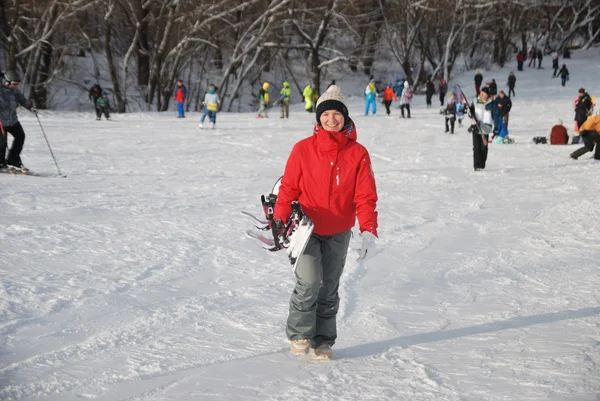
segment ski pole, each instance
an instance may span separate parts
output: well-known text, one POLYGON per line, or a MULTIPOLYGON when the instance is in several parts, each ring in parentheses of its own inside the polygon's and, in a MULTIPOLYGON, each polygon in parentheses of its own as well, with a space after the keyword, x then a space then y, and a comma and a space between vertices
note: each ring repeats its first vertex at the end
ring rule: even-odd
POLYGON ((50 153, 52 157, 57 168, 58 173, 61 177, 62 175, 62 174, 60 170, 55 157, 52 150, 44 130, 40 120, 37 112, 34 111, 34 113, 36 117, 46 142, 50 151, 50 153))

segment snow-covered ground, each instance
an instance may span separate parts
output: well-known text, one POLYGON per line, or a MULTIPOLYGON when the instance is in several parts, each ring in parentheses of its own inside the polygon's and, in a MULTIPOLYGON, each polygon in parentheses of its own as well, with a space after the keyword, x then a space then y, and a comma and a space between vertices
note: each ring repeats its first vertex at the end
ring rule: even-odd
MULTIPOLYGON (((567 157, 577 146, 532 145, 531 137, 546 134, 558 116, 572 129, 572 102, 580 85, 600 96, 600 59, 596 52, 576 53, 567 62, 572 78, 564 89, 548 68, 519 71, 510 126, 515 145, 491 145, 486 172, 473 173, 471 137, 464 126, 453 136, 443 133, 443 118, 437 108, 425 109, 423 96, 414 99, 412 120, 401 120, 396 107, 391 118, 384 117, 380 103, 377 117, 364 117, 362 98, 350 100, 351 115, 357 124, 359 139, 371 152, 379 192, 380 254, 364 267, 355 261, 360 238, 354 237, 340 290, 342 302, 338 317, 339 337, 332 362, 320 363, 290 356, 284 330, 293 277, 284 254, 269 254, 243 235, 249 225, 238 212, 243 209, 260 213, 259 195, 268 192, 282 170, 293 143, 311 134, 313 118, 295 104, 289 120, 280 120, 275 109, 268 120, 256 120, 253 114, 219 114, 217 130, 197 130, 197 113, 177 120, 172 113, 114 115, 115 122, 95 121, 91 113, 44 112, 40 117, 66 179, 0 175, 0 400, 331 400, 592 401, 600 398, 600 252, 599 163, 586 156, 576 162, 567 157)), ((23 111, 20 117, 28 135, 23 160, 34 171, 54 172, 55 167, 35 119, 23 111)), ((511 67, 483 73, 503 87, 511 67)), ((461 83, 471 95, 473 70, 450 84, 461 83)))

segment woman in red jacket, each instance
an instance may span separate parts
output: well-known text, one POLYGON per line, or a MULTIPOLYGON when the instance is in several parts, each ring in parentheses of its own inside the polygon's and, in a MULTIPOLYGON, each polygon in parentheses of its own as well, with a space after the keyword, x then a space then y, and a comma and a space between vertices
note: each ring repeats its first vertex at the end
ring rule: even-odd
POLYGON ((291 202, 298 200, 307 216, 314 221, 313 234, 296 266, 296 284, 291 297, 286 333, 291 343, 291 353, 296 354, 308 354, 312 349, 313 357, 320 359, 332 359, 331 347, 337 337, 336 320, 339 304, 338 288, 351 237, 351 229, 358 217, 362 240, 359 260, 363 261, 375 254, 375 240, 377 236, 376 187, 369 154, 365 148, 356 142, 356 129, 353 122, 349 117, 345 98, 334 84, 316 102, 317 123, 312 136, 296 143, 288 159, 278 195, 274 218, 286 222, 291 212, 291 202))

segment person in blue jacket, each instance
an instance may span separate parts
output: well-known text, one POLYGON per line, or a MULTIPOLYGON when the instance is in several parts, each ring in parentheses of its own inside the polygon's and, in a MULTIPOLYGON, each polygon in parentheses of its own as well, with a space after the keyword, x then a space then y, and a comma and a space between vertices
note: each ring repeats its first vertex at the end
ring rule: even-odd
POLYGON ((365 116, 368 116, 369 110, 372 105, 372 112, 374 116, 376 113, 376 100, 377 92, 374 79, 371 79, 367 86, 365 90, 365 116))
POLYGON ((401 78, 397 76, 396 75, 396 80, 393 89, 395 94, 398 99, 402 96, 402 92, 404 85, 404 80, 401 78))

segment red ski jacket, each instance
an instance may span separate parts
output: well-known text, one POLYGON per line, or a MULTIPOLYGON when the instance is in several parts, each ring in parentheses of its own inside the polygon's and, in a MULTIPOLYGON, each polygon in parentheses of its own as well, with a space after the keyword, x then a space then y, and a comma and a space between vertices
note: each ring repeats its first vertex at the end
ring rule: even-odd
POLYGON ((340 132, 330 132, 316 125, 312 136, 296 143, 288 159, 279 191, 274 215, 275 219, 279 218, 286 222, 291 212, 291 201, 298 200, 307 216, 314 221, 314 233, 320 235, 331 235, 346 231, 353 227, 357 217, 361 232, 368 231, 377 236, 377 215, 376 208, 377 196, 375 180, 368 151, 356 141, 356 130, 353 124, 340 132))

